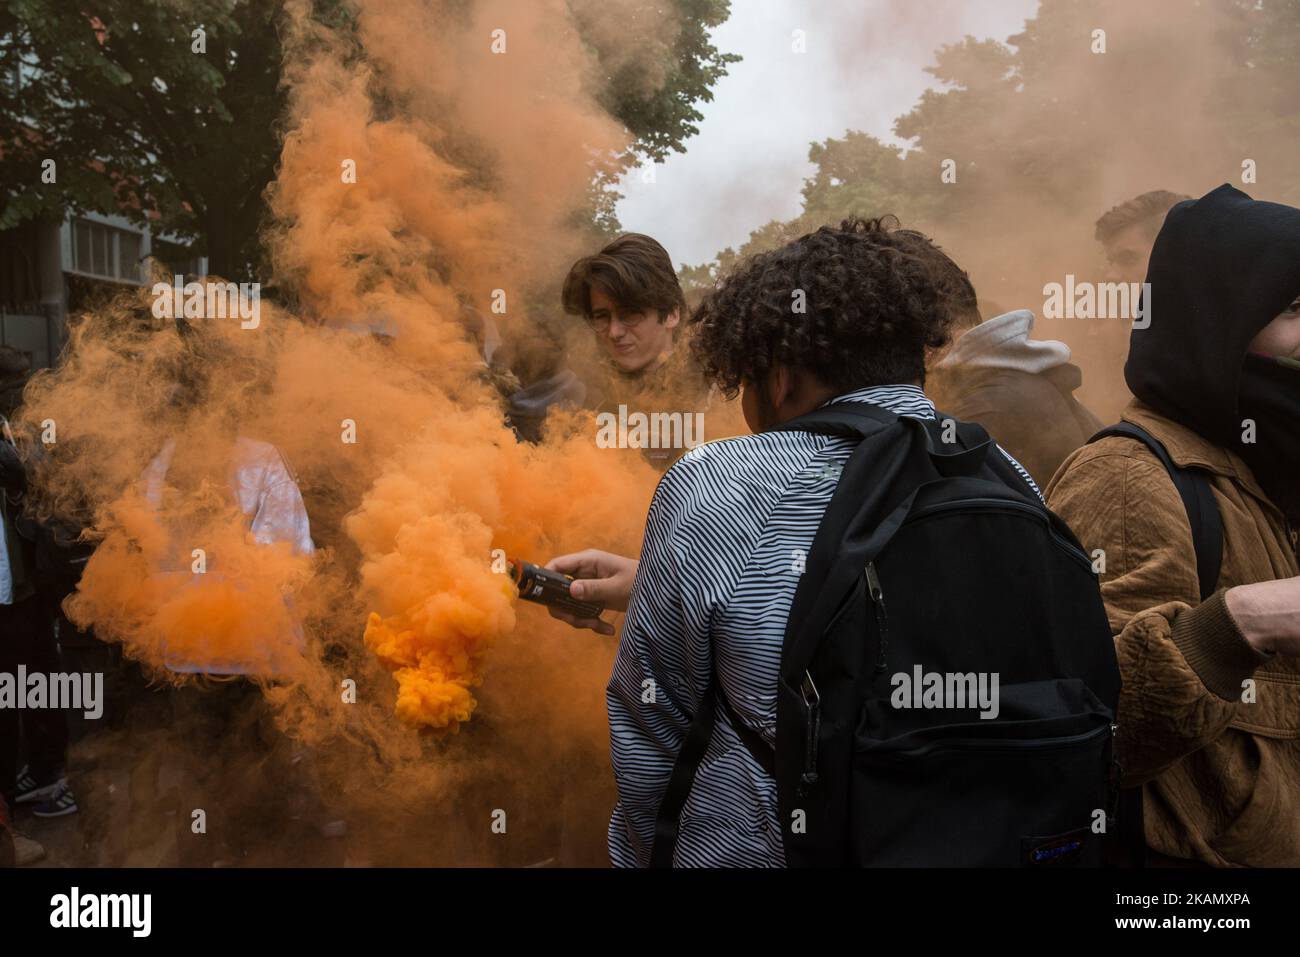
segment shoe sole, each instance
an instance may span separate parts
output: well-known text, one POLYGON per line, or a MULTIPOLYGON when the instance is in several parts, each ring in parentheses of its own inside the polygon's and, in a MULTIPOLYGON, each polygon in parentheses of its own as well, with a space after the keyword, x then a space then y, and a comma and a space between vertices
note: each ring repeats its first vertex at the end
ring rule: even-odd
POLYGON ((70 808, 44 812, 37 810, 33 810, 33 816, 41 818, 55 818, 77 813, 79 809, 76 805, 70 808))
POLYGON ((29 803, 45 799, 53 796, 59 792, 63 782, 56 782, 56 783, 38 788, 32 791, 26 792, 15 797, 15 804, 29 803))
POLYGON ((46 788, 16 796, 14 800, 14 804, 23 804, 30 803, 46 799, 53 796, 57 792, 57 788, 46 788))

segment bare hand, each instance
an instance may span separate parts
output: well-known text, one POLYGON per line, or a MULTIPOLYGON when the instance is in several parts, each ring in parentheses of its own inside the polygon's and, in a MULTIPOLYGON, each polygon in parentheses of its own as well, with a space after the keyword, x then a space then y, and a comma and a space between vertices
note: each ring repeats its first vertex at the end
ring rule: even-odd
MULTIPOLYGON (((575 579, 570 586, 570 593, 575 599, 602 604, 613 611, 625 611, 638 565, 636 560, 597 550, 588 549, 580 552, 557 556, 545 564, 546 569, 568 575, 575 579)), ((598 618, 582 619, 554 607, 547 607, 551 615, 577 628, 589 628, 601 634, 614 635, 613 625, 598 618)))
POLYGON ((1225 593, 1225 602, 1234 621, 1249 644, 1261 653, 1276 653, 1291 657, 1300 657, 1300 576, 1233 587, 1225 593))

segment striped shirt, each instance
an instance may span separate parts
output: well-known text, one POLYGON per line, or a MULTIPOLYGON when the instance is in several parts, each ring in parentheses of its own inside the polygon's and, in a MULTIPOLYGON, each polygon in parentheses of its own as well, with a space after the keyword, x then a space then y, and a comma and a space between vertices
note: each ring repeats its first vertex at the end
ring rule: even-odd
MULTIPOLYGON (((640 562, 607 693, 612 762, 619 794, 609 825, 608 846, 614 866, 648 866, 656 813, 690 723, 715 667, 722 691, 742 721, 774 744, 777 676, 787 620, 805 557, 846 462, 857 442, 853 439, 793 431, 761 433, 707 443, 690 451, 665 474, 652 498, 640 562)), ((774 781, 751 756, 730 725, 720 702, 713 733, 680 817, 674 866, 785 866, 774 781)), ((894 385, 857 390, 830 400, 869 402, 905 416, 934 418, 935 408, 918 386, 894 385)), ((1033 479, 1011 459, 1032 488, 1033 479)))

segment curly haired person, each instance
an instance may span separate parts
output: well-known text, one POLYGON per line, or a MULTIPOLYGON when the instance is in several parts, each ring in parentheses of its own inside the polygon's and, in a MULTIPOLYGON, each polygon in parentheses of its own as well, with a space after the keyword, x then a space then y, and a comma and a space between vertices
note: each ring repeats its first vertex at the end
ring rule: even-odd
MULTIPOLYGON (((692 315, 693 349, 706 378, 726 396, 739 396, 752 434, 705 444, 687 453, 662 478, 650 507, 640 562, 591 551, 555 558, 550 566, 576 576, 573 593, 628 611, 607 693, 613 766, 620 795, 607 832, 611 860, 617 866, 646 866, 651 858, 658 810, 689 727, 714 672, 739 720, 770 742, 774 740, 777 676, 785 628, 800 575, 789 556, 807 552, 855 443, 851 438, 772 428, 824 405, 864 401, 903 416, 934 418, 935 408, 922 389, 927 354, 947 343, 952 316, 926 251, 890 217, 826 226, 779 249, 752 257, 724 279, 692 315)), ((776 785, 724 715, 718 719, 681 814, 673 862, 677 866, 784 866, 776 785)), ((606 621, 571 622, 611 632, 606 621)))

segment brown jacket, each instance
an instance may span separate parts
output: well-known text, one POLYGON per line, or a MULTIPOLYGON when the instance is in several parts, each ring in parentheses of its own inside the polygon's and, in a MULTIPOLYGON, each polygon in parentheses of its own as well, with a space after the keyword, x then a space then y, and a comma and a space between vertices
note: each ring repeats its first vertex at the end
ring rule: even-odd
POLYGON ((1144 784, 1147 844, 1158 853, 1219 866, 1300 866, 1300 664, 1296 659, 1263 657, 1245 642, 1228 613, 1222 591, 1230 586, 1299 575, 1295 535, 1240 458, 1135 401, 1122 415, 1160 439, 1176 464, 1208 469, 1224 528, 1223 561, 1216 594, 1201 604, 1190 527, 1182 502, 1161 463, 1137 441, 1112 436, 1079 450, 1064 462, 1046 491, 1050 506, 1069 524, 1088 553, 1104 550, 1102 591, 1115 641, 1123 682, 1119 711, 1118 754, 1128 784, 1144 784))

